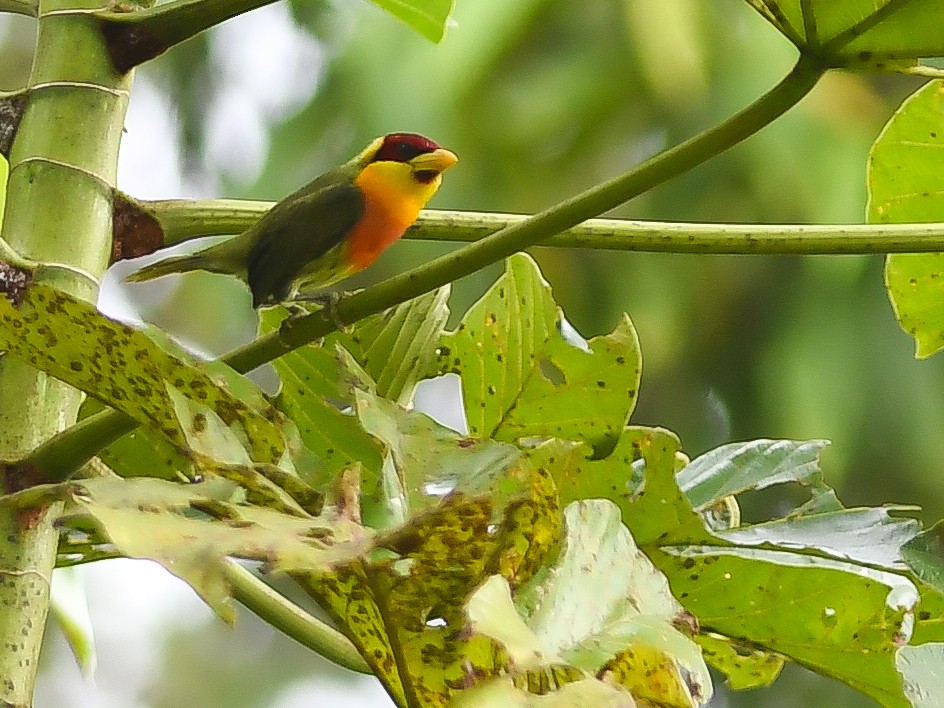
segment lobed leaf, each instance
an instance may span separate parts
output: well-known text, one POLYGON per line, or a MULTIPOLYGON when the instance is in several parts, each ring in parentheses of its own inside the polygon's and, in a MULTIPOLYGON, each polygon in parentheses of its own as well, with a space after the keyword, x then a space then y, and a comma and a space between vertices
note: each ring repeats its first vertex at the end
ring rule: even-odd
POLYGON ((154 429, 174 446, 197 449, 205 454, 230 461, 247 457, 259 462, 277 463, 284 453, 284 442, 278 428, 263 414, 236 396, 183 353, 169 353, 142 332, 104 316, 88 303, 40 283, 33 283, 25 290, 17 305, 7 298, 0 297, 0 348, 23 358, 32 365, 80 389, 154 429))
MULTIPOLYGON (((944 148, 944 131, 941 127, 941 116, 944 111, 944 84, 936 81, 929 83, 906 100, 896 112, 872 146, 868 164, 869 203, 867 217, 871 223, 944 222, 944 177, 940 168, 941 153, 944 148)), ((916 357, 928 357, 944 347, 944 254, 893 254, 886 257, 885 282, 891 302, 902 328, 916 340, 916 357)))
POLYGON ((529 256, 518 254, 506 260, 506 272, 466 314, 457 329, 441 338, 437 374, 454 373, 460 376, 469 431, 472 436, 515 442, 522 438, 556 437, 589 442, 602 456, 614 447, 634 406, 642 367, 636 334, 628 318, 624 317, 613 333, 586 342, 560 332, 567 326, 552 298, 550 288, 529 256))

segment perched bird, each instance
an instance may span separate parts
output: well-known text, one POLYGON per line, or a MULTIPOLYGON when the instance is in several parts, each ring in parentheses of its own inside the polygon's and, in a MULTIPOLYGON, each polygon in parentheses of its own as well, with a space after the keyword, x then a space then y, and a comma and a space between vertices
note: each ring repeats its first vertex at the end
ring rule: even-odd
POLYGON ((249 283, 255 308, 290 302, 300 296, 316 296, 327 287, 367 267, 405 232, 440 185, 443 172, 457 163, 457 155, 422 136, 410 133, 394 133, 375 139, 355 158, 325 173, 276 204, 271 210, 243 234, 190 255, 173 257, 142 268, 125 279, 137 283, 171 274, 200 270, 237 276, 249 283))

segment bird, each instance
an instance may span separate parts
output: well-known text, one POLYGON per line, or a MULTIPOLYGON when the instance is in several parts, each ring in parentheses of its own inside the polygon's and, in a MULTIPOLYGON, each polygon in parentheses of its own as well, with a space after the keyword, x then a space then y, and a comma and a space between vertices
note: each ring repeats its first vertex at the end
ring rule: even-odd
POLYGON ((248 283, 254 308, 263 308, 308 299, 322 300, 327 288, 369 266, 387 248, 401 237, 440 187, 443 172, 458 163, 457 155, 420 134, 403 132, 375 138, 353 159, 324 173, 280 201, 247 230, 230 239, 189 255, 171 257, 141 268, 124 279, 129 282, 141 282, 169 275, 199 270, 236 276, 248 283))

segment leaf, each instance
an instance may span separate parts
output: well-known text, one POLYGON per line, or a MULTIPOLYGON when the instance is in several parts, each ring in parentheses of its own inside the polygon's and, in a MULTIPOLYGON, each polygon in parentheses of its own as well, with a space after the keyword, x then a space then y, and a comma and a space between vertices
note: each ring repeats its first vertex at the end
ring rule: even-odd
POLYGON ((662 429, 630 426, 625 429, 616 447, 608 456, 601 459, 590 459, 590 448, 568 441, 552 440, 528 452, 529 458, 536 467, 547 470, 555 481, 562 505, 575 500, 598 498, 610 500, 620 508, 623 521, 630 529, 637 543, 644 546, 657 540, 661 543, 718 541, 706 530, 704 519, 692 509, 691 503, 679 487, 675 477, 679 442, 673 433, 662 429))
POLYGON ((506 272, 466 314, 456 330, 441 337, 437 374, 459 374, 470 435, 512 442, 529 437, 555 437, 587 441, 603 456, 613 448, 634 406, 640 378, 641 364, 636 335, 628 318, 624 317, 613 333, 584 343, 560 334, 565 323, 534 261, 523 253, 506 260, 506 272))
POLYGON ((403 22, 430 41, 438 43, 443 37, 453 8, 453 0, 372 0, 375 4, 403 22))
POLYGON ((464 691, 450 704, 451 708, 572 708, 576 707, 609 708, 635 708, 636 704, 631 693, 619 687, 594 679, 585 679, 567 684, 545 695, 537 695, 515 687, 511 681, 506 679, 497 679, 464 691))
POLYGON ((392 456, 394 478, 366 480, 364 486, 367 495, 373 495, 375 503, 388 506, 393 503, 402 509, 401 523, 408 516, 418 514, 439 504, 444 497, 455 491, 491 494, 497 507, 503 509, 510 498, 520 496, 524 487, 520 476, 512 474, 523 454, 514 446, 489 440, 477 440, 466 437, 440 425, 422 413, 407 410, 388 400, 360 391, 356 395, 357 417, 367 432, 382 442, 392 456))
POLYGON ((462 606, 465 599, 483 577, 495 536, 489 533, 494 508, 486 494, 477 498, 452 493, 440 505, 381 535, 376 544, 390 552, 369 563, 357 561, 341 568, 338 572, 298 580, 337 621, 399 705, 444 706, 456 689, 467 683, 470 675, 494 675, 494 648, 482 638, 468 638, 459 631, 463 625, 462 606))
POLYGON ((513 603, 507 580, 494 575, 473 594, 465 608, 472 628, 503 644, 511 660, 508 671, 534 671, 566 664, 592 675, 599 674, 631 690, 636 698, 643 698, 665 706, 690 706, 706 704, 712 693, 709 674, 696 645, 674 626, 684 611, 671 594, 667 582, 642 553, 623 524, 616 506, 605 500, 575 502, 565 509, 567 535, 561 558, 545 579, 521 590, 513 603), (515 605, 525 616, 515 618, 515 605))
MULTIPOLYGON (((930 82, 906 100, 885 127, 872 147, 869 158, 868 183, 869 195, 868 220, 872 223, 944 222, 944 176, 939 166, 944 146, 944 132, 941 128, 941 116, 944 112, 944 83, 930 82)), ((903 329, 916 340, 916 357, 928 357, 944 347, 944 254, 892 254, 887 257, 885 271, 886 287, 897 317, 903 329)))
POLYGON ((172 444, 181 447, 197 446, 205 454, 244 457, 248 454, 254 461, 277 463, 284 452, 284 442, 277 428, 262 414, 227 390, 222 384, 200 369, 185 354, 169 354, 142 332, 104 316, 88 303, 40 283, 32 283, 16 307, 9 299, 0 297, 0 348, 21 357, 32 365, 84 391, 161 433, 172 444))
POLYGON ((371 544, 371 535, 361 527, 342 518, 289 515, 241 503, 239 488, 228 480, 214 479, 198 484, 182 485, 155 479, 122 479, 114 477, 101 477, 58 486, 67 499, 67 509, 60 522, 80 535, 90 521, 123 556, 155 560, 192 586, 223 619, 231 622, 233 615, 223 564, 228 557, 259 561, 271 570, 294 571, 324 571, 365 551, 371 544))
POLYGON ((772 683, 779 675, 784 665, 784 658, 754 647, 748 642, 740 642, 725 636, 708 632, 701 632, 694 637, 694 641, 701 647, 703 655, 708 663, 718 669, 726 676, 728 685, 734 690, 742 690, 766 686, 772 683))
POLYGON ((905 693, 914 708, 934 708, 944 703, 944 677, 942 677, 941 668, 944 664, 944 644, 935 643, 916 646, 904 646, 897 652, 896 665, 903 678, 905 693))
POLYGON ((944 521, 939 521, 935 525, 910 539, 901 549, 904 560, 920 579, 944 593, 944 521))
MULTIPOLYGON (((301 348, 279 358, 273 364, 283 384, 275 404, 298 425, 302 439, 308 448, 320 457, 329 472, 334 474, 358 462, 368 477, 377 478, 380 474, 382 459, 378 447, 353 417, 340 409, 353 405, 354 388, 374 387, 379 394, 407 404, 411 402, 417 383, 426 373, 435 354, 437 342, 448 315, 447 301, 449 288, 441 288, 380 314, 359 321, 349 333, 332 333, 321 344, 301 348), (355 362, 371 382, 353 386, 355 362)), ((286 315, 284 308, 272 308, 260 314, 260 333, 275 331, 286 315)))
POLYGON ((787 482, 797 482, 822 485, 822 473, 819 467, 820 452, 830 443, 825 440, 797 441, 759 439, 743 443, 733 443, 716 448, 694 459, 679 472, 678 483, 696 509, 704 508, 721 499, 752 489, 757 490, 787 482))
POLYGON ((82 577, 72 568, 61 568, 54 571, 51 589, 50 609, 64 635, 83 674, 88 678, 94 678, 97 667, 97 652, 93 627, 82 577))
POLYGON ((810 555, 741 548, 690 547, 650 549, 648 555, 669 580, 675 595, 698 620, 702 632, 723 635, 748 646, 783 655, 822 674, 835 678, 889 706, 907 706, 893 661, 897 648, 908 639, 908 629, 918 597, 914 585, 905 577, 810 555))
POLYGON ((847 560, 895 571, 903 571, 902 554, 921 527, 917 520, 891 517, 889 512, 896 507, 851 509, 817 514, 809 514, 718 532, 720 537, 738 546, 763 546, 768 548, 799 549, 815 549, 841 560, 847 560))
POLYGON ((805 0, 748 0, 749 4, 801 49, 816 50, 823 60, 837 66, 862 66, 882 69, 899 64, 904 60, 944 55, 944 40, 936 30, 944 21, 944 8, 934 0, 805 0))

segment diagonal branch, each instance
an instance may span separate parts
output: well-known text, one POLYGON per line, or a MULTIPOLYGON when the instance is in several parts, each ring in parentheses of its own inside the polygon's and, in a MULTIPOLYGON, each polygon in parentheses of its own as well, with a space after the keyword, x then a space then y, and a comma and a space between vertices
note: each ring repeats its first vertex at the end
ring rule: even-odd
POLYGON ((119 73, 125 73, 136 66, 161 54, 170 48, 230 18, 271 3, 276 0, 176 0, 146 9, 123 12, 110 11, 97 14, 113 64, 119 73))
MULTIPOLYGON (((246 372, 326 335, 337 328, 339 323, 352 323, 395 306, 465 276, 613 208, 717 155, 762 129, 802 99, 818 81, 824 70, 803 56, 790 74, 766 94, 730 119, 654 157, 622 175, 590 189, 538 214, 511 225, 485 238, 370 288, 342 299, 329 316, 323 309, 297 319, 286 320, 279 330, 232 351, 221 359, 239 372, 246 372)), ((111 410, 97 414, 39 446, 28 459, 42 471, 47 482, 70 477, 89 459, 87 455, 93 446, 102 446, 128 432, 130 423, 125 415, 111 410)))

